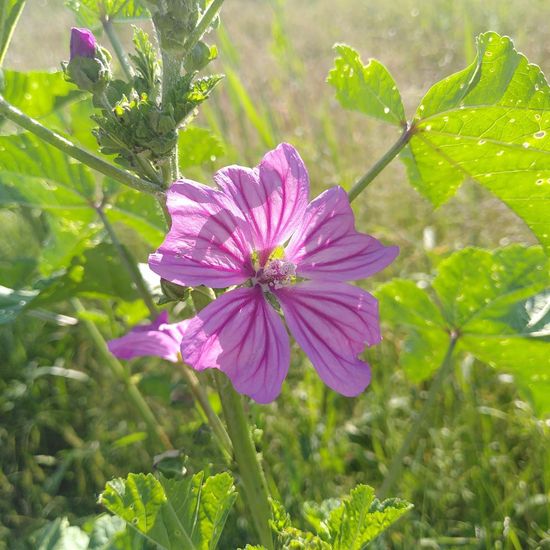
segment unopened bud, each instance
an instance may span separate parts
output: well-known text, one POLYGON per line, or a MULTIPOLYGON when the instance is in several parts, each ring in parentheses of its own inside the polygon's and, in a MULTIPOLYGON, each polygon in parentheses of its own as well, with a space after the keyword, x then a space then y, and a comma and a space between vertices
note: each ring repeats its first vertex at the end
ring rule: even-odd
POLYGON ((69 80, 75 83, 80 89, 94 93, 103 93, 107 85, 111 79, 110 60, 111 58, 109 53, 98 45, 92 32, 88 29, 76 28, 71 28, 70 53, 70 59, 69 63, 62 63, 63 68, 69 80))
POLYGON ((71 29, 70 48, 70 62, 76 57, 94 58, 96 54, 96 41, 94 35, 89 29, 72 27, 71 29))

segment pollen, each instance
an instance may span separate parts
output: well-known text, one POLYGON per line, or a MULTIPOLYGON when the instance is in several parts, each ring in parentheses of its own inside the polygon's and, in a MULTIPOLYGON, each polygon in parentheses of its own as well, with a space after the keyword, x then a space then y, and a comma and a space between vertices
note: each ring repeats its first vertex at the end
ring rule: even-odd
POLYGON ((270 259, 263 268, 258 269, 254 278, 253 279, 253 284, 261 287, 264 292, 281 288, 289 285, 295 280, 296 274, 296 266, 294 263, 278 259, 270 259))

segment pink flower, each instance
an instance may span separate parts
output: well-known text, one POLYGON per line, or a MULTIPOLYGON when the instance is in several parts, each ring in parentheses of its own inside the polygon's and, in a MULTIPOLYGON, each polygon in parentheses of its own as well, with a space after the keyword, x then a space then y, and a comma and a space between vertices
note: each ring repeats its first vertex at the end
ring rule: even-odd
POLYGON ((183 360, 196 369, 218 368, 229 376, 237 390, 263 404, 278 397, 290 363, 289 338, 276 308, 280 305, 290 331, 326 384, 343 395, 354 396, 363 391, 370 381, 370 366, 356 357, 366 346, 380 342, 377 301, 370 293, 344 282, 368 277, 386 267, 398 254, 398 247, 386 247, 374 238, 355 231, 353 214, 346 194, 339 186, 326 191, 309 203, 309 180, 307 171, 298 153, 291 145, 283 144, 267 153, 258 167, 252 169, 238 166, 225 167, 215 175, 216 189, 188 180, 175 181, 167 193, 167 203, 172 219, 172 226, 163 243, 149 259, 150 268, 165 279, 181 285, 204 285, 215 288, 244 285, 223 294, 191 320, 182 339, 181 350, 183 360))
POLYGON ((72 27, 71 29, 70 46, 70 61, 77 57, 81 57, 94 58, 96 53, 96 41, 94 35, 89 29, 72 27))
POLYGON ((185 320, 181 322, 172 324, 167 323, 168 317, 168 313, 164 311, 150 324, 136 326, 127 335, 108 341, 108 348, 112 354, 121 359, 130 359, 143 356, 156 356, 174 362, 178 362, 182 338, 189 321, 185 320))

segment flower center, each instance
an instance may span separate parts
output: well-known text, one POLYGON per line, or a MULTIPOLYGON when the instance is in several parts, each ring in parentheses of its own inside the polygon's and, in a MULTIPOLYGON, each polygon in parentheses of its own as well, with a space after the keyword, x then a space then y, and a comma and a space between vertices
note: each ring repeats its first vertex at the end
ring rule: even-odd
POLYGON ((258 269, 255 276, 252 281, 254 285, 260 285, 264 291, 267 291, 287 286, 292 283, 296 275, 296 266, 294 263, 278 259, 267 260, 266 266, 258 269))

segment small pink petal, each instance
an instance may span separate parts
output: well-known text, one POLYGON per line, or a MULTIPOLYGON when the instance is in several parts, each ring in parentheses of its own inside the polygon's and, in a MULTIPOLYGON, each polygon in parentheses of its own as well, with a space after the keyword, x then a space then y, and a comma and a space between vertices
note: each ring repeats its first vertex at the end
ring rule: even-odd
POLYGON ((298 153, 291 145, 284 143, 265 155, 258 168, 252 169, 236 166, 230 166, 219 171, 215 176, 215 180, 222 191, 231 198, 243 214, 250 226, 254 247, 260 254, 260 262, 264 262, 275 247, 283 244, 297 227, 305 211, 308 202, 309 188, 309 177, 303 162, 298 153))
POLYGON ((283 324, 274 309, 268 304, 259 288, 242 288, 225 293, 201 311, 190 323, 182 342, 181 351, 184 361, 197 370, 216 368, 226 373, 237 391, 247 395, 260 403, 269 403, 278 396, 289 367, 290 355, 289 339, 283 324))
POLYGON ((283 310, 288 327, 299 345, 303 348, 321 378, 329 387, 346 396, 355 396, 362 392, 369 383, 371 378, 369 365, 356 357, 367 345, 374 345, 380 341, 380 337, 377 301, 372 295, 357 287, 341 283, 311 282, 300 283, 280 289, 275 292, 283 310))
POLYGON ((184 333, 187 328, 189 321, 185 320, 178 323, 170 324, 166 323, 168 316, 168 312, 164 311, 150 324, 136 326, 127 335, 108 341, 108 348, 112 354, 121 359, 129 360, 136 357, 147 356, 156 356, 174 362, 178 362, 181 342, 184 333))
POLYGON ((198 183, 188 180, 181 180, 173 183, 167 194, 167 206, 172 218, 172 225, 164 241, 156 252, 149 256, 149 265, 151 270, 168 280, 177 284, 193 286, 204 285, 216 288, 221 288, 242 283, 251 276, 250 251, 250 239, 240 214, 231 201, 220 192, 198 183))
POLYGON ((399 251, 395 246, 385 247, 376 238, 355 231, 354 216, 347 195, 341 187, 334 187, 324 192, 309 204, 300 226, 293 235, 286 249, 285 258, 297 265, 297 274, 308 279, 341 282, 365 278, 385 268, 395 259, 399 251))

